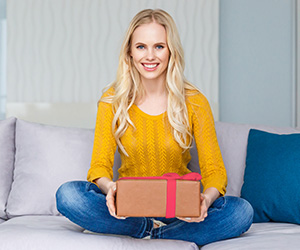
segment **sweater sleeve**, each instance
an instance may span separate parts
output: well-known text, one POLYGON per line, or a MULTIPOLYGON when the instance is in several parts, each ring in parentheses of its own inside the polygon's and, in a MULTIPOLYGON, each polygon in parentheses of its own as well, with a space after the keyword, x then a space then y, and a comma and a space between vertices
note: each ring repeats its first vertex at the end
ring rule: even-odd
POLYGON ((211 187, 215 187, 219 191, 221 195, 225 195, 226 191, 227 182, 227 178, 226 171, 219 146, 215 129, 214 120, 211 110, 210 106, 205 96, 199 93, 190 98, 190 105, 192 116, 191 120, 192 124, 192 129, 196 144, 201 172, 202 178, 203 176, 202 182, 204 190, 203 191, 211 187))
MULTIPOLYGON (((113 178, 113 173, 114 155, 117 145, 114 137, 112 131, 112 121, 114 116, 111 104, 100 101, 98 107, 96 123, 92 156, 90 169, 88 170, 87 180, 91 182, 101 177, 106 177, 112 180, 113 178)), ((104 93, 105 96, 108 93, 104 93)))

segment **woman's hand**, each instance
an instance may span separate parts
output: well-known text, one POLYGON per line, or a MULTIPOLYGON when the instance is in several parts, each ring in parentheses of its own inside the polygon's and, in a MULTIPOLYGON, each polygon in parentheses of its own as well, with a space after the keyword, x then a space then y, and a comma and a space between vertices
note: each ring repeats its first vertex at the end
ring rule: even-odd
POLYGON ((110 215, 117 218, 116 214, 115 203, 116 187, 116 183, 114 182, 110 182, 109 184, 108 182, 108 186, 107 190, 108 190, 106 197, 106 204, 108 208, 110 215))
POLYGON ((108 208, 110 215, 118 219, 124 219, 127 217, 118 217, 116 214, 115 202, 116 192, 116 183, 112 181, 105 177, 103 177, 96 180, 97 185, 99 186, 103 193, 106 193, 106 204, 108 208))
POLYGON ((215 200, 220 197, 220 195, 219 191, 215 188, 209 188, 205 191, 206 192, 201 194, 200 216, 200 217, 187 218, 185 217, 177 217, 177 218, 186 222, 199 222, 197 223, 204 221, 208 214, 207 213, 208 209, 215 200))
POLYGON ((116 215, 115 201, 116 191, 116 183, 114 182, 109 183, 110 187, 108 188, 108 192, 106 196, 106 204, 108 208, 110 215, 118 219, 126 219, 126 217, 120 217, 116 215))

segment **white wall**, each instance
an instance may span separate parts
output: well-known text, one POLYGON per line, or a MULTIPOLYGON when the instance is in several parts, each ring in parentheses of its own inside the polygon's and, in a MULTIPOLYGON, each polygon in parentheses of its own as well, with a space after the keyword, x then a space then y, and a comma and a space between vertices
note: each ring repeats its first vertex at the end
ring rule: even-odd
POLYGON ((199 87, 209 99, 216 117, 218 117, 218 27, 219 23, 218 0, 158 0, 154 1, 144 0, 20 0, 8 0, 7 5, 8 35, 8 80, 8 91, 7 116, 13 116, 32 121, 68 126, 93 127, 96 115, 96 104, 101 95, 102 88, 115 79, 119 52, 124 33, 132 17, 140 10, 146 8, 163 8, 171 14, 177 24, 185 51, 186 63, 186 77, 199 87), (83 108, 78 109, 81 103, 83 108))
POLYGON ((295 100, 295 32, 295 0, 227 0, 225 1, 220 1, 220 121, 231 122, 261 124, 279 126, 295 126, 295 111, 296 107, 295 100))

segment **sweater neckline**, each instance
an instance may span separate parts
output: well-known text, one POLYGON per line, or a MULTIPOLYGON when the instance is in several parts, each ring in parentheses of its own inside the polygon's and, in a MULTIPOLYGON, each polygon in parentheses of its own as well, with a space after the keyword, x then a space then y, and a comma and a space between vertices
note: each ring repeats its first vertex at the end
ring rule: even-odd
POLYGON ((138 113, 147 118, 153 119, 157 119, 161 118, 165 116, 167 116, 167 111, 164 112, 160 114, 156 115, 151 115, 147 113, 146 113, 139 108, 136 104, 133 104, 132 106, 138 113))

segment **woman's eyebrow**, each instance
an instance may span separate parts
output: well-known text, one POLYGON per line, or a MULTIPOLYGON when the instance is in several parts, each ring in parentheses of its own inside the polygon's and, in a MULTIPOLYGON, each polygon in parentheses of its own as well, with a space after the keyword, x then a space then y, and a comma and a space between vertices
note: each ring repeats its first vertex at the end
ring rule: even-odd
POLYGON ((155 45, 166 45, 166 43, 164 42, 157 42, 159 43, 155 43, 155 45))
MULTIPOLYGON (((137 42, 133 45, 147 45, 147 43, 139 42, 137 42)), ((158 42, 153 45, 166 45, 166 43, 164 42, 158 42)))

